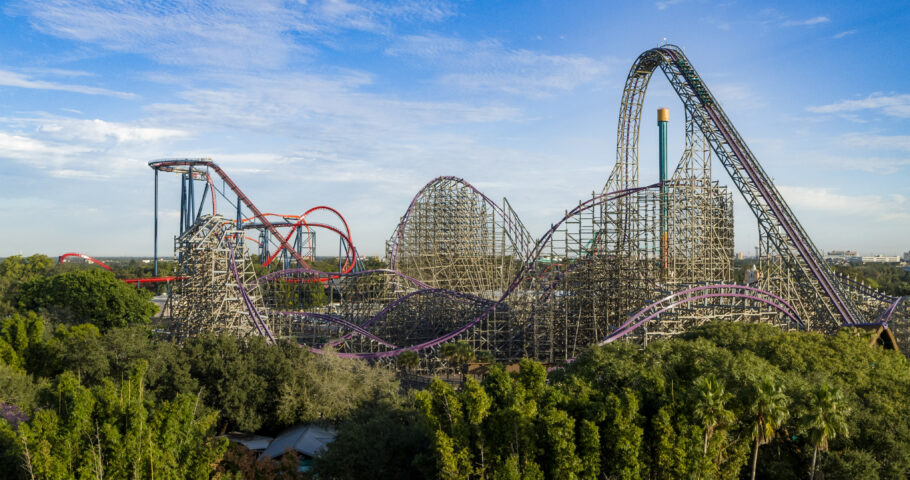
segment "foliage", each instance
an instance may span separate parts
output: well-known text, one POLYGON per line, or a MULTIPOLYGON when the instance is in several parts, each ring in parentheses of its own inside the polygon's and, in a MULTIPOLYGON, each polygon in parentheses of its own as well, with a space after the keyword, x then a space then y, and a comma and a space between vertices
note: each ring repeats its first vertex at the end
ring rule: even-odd
POLYGON ((413 405, 394 403, 386 400, 367 403, 343 423, 335 440, 329 444, 327 450, 314 460, 314 469, 321 477, 339 480, 408 479, 432 478, 435 471, 430 448, 433 442, 428 429, 413 405))
POLYGON ((16 307, 20 284, 25 282, 48 275, 53 269, 54 261, 49 257, 42 255, 33 255, 27 258, 17 255, 3 259, 0 263, 0 316, 7 316, 17 311, 16 307))
POLYGON ((765 377, 757 387, 755 396, 751 406, 751 413, 755 422, 752 434, 754 445, 751 479, 755 480, 758 455, 760 446, 766 444, 772 440, 776 432, 789 417, 788 407, 789 399, 783 392, 782 388, 774 383, 770 378, 765 377))
POLYGON ((207 476, 212 464, 220 458, 226 445, 224 441, 212 438, 211 433, 217 418, 217 413, 197 415, 198 406, 195 397, 182 394, 172 401, 162 402, 152 409, 147 408, 143 399, 145 362, 137 362, 124 382, 119 387, 110 381, 93 388, 84 387, 69 371, 60 375, 53 385, 42 392, 41 408, 36 410, 31 421, 19 425, 17 433, 7 428, 0 431, 6 445, 16 450, 5 453, 4 458, 19 458, 19 469, 5 472, 11 476, 62 479, 75 477, 112 478, 199 478, 207 476))
POLYGON ((189 368, 189 374, 202 386, 205 403, 222 411, 222 430, 259 431, 274 432, 292 424, 314 421, 340 421, 350 416, 364 401, 382 398, 395 398, 399 389, 391 371, 372 368, 363 362, 340 358, 331 354, 315 355, 294 345, 282 342, 275 346, 267 345, 261 337, 242 339, 225 335, 203 335, 189 340, 181 351, 189 368))
POLYGON ((268 457, 259 460, 259 453, 251 451, 242 445, 231 443, 228 448, 223 458, 216 469, 215 479, 222 480, 232 479, 257 480, 264 480, 285 479, 292 480, 306 478, 298 471, 299 457, 294 450, 289 450, 283 454, 279 461, 268 457))
POLYGON ((151 294, 144 290, 137 289, 117 279, 111 272, 93 269, 68 272, 48 277, 39 277, 22 284, 18 300, 20 310, 46 310, 63 322, 73 324, 88 322, 93 324, 102 330, 134 324, 147 324, 150 318, 157 311, 157 307, 150 302, 151 294))
POLYGON ((815 478, 816 466, 816 459, 818 451, 828 451, 830 440, 836 439, 839 435, 848 436, 848 428, 846 422, 846 409, 843 404, 842 394, 839 389, 831 387, 827 384, 822 384, 819 388, 813 391, 810 397, 806 414, 803 420, 810 443, 814 446, 811 471, 811 478, 815 478))
POLYGON ((467 369, 467 363, 474 359, 474 350, 467 341, 458 341, 456 342, 450 342, 443 344, 440 350, 440 356, 448 361, 455 369, 461 373, 463 379, 467 369))
MULTIPOLYGON (((402 435, 423 437, 430 447, 432 478, 712 478, 723 479, 748 478, 754 466, 757 478, 805 478, 810 474, 814 447, 819 444, 817 463, 827 477, 905 479, 910 473, 910 425, 900 419, 910 419, 910 363, 899 353, 868 346, 868 342, 847 332, 832 336, 801 332, 783 332, 768 325, 717 323, 700 327, 680 337, 652 343, 645 349, 623 342, 592 348, 571 364, 547 374, 540 364, 523 359, 518 373, 509 374, 494 364, 480 384, 468 377, 460 390, 436 379, 425 391, 413 393, 413 405, 426 427, 410 420, 397 426, 402 435), (839 415, 844 425, 827 428, 827 453, 817 426, 819 414, 830 422, 839 415)), ((355 461, 365 447, 349 438, 369 436, 360 425, 344 423, 338 437, 348 439, 326 452, 332 466, 355 461)), ((416 475, 403 461, 388 476, 416 475)), ((378 441, 370 457, 394 454, 378 441)), ((317 462, 317 472, 329 464, 317 462)))
POLYGON ((867 285, 880 290, 887 294, 895 296, 906 296, 910 295, 910 271, 907 271, 900 267, 892 264, 873 264, 849 265, 843 265, 833 266, 834 270, 857 280, 867 285))

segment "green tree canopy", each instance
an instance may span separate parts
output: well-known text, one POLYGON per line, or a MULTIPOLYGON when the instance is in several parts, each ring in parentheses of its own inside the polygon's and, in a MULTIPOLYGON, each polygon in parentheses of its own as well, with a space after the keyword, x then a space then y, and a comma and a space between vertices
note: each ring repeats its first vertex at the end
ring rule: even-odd
POLYGON ((24 283, 19 294, 18 302, 20 309, 33 310, 45 310, 66 323, 92 323, 102 330, 134 324, 147 324, 157 310, 156 306, 150 302, 151 293, 135 288, 119 280, 110 272, 92 269, 68 272, 48 277, 39 277, 24 283))

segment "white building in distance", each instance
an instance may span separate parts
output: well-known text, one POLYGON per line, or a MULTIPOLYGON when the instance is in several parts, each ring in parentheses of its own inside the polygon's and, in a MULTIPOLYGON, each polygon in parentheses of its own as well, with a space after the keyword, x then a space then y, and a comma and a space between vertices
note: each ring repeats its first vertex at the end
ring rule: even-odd
POLYGON ((899 256, 893 256, 876 255, 872 256, 865 256, 861 257, 862 263, 900 263, 901 259, 899 256))

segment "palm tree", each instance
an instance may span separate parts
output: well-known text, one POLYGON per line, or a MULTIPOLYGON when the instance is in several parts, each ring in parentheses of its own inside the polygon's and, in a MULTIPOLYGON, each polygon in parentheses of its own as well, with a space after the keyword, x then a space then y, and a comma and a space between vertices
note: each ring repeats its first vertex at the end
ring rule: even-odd
POLYGON ((464 381, 467 363, 471 361, 474 357, 474 353, 473 349, 468 342, 463 341, 459 341, 454 343, 449 343, 443 344, 440 350, 441 356, 452 362, 453 365, 457 365, 462 375, 462 381, 464 381))
POLYGON ((843 403, 841 391, 826 384, 822 384, 820 388, 812 393, 808 407, 808 412, 803 421, 808 433, 809 439, 814 447, 810 478, 814 480, 816 469, 817 454, 819 450, 828 451, 828 442, 839 435, 848 436, 848 431, 846 421, 847 410, 843 403))
POLYGON ((416 352, 410 351, 404 351, 399 354, 397 358, 397 362, 398 366, 406 371, 406 372, 411 373, 411 371, 419 365, 420 361, 420 357, 416 352))
POLYGON ((755 480, 759 446, 768 443, 774 436, 776 431, 789 417, 788 407, 790 400, 783 392, 780 386, 774 384, 771 378, 765 377, 757 388, 755 398, 752 404, 751 411, 755 420, 752 436, 755 442, 754 446, 751 479, 755 480))
POLYGON ((708 375, 699 377, 695 380, 696 402, 694 410, 694 417, 705 427, 704 440, 704 454, 707 455, 708 444, 716 428, 732 423, 735 419, 734 413, 725 408, 726 403, 733 396, 725 391, 724 384, 717 379, 712 373, 708 375))

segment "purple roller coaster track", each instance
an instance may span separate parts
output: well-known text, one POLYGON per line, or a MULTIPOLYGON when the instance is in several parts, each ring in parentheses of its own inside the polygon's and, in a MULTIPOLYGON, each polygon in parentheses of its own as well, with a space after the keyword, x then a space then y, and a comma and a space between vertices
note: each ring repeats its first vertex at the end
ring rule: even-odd
MULTIPOLYGON (((640 341, 676 335, 712 319, 771 323, 786 329, 830 332, 874 324, 903 341, 908 314, 903 298, 891 297, 833 273, 781 195, 681 49, 668 45, 641 53, 629 71, 620 108, 616 164, 602 192, 578 203, 535 241, 506 200, 498 204, 461 178, 446 175, 430 181, 413 197, 387 245, 388 269, 360 271, 348 267, 358 261, 347 223, 342 227, 325 226, 341 237, 345 264, 338 273, 312 270, 287 235, 280 235, 275 225, 318 225, 302 219, 270 222, 216 164, 208 160, 170 160, 149 164, 157 171, 177 171, 192 179, 202 171, 215 171, 236 195, 238 229, 213 228, 233 222, 214 218, 204 218, 188 206, 181 228, 181 251, 221 251, 226 257, 230 276, 203 289, 183 289, 189 295, 210 295, 216 286, 224 297, 238 297, 252 334, 264 336, 271 343, 287 338, 317 352, 332 349, 344 357, 378 360, 418 351, 428 372, 447 367, 435 350, 444 343, 459 340, 504 362, 527 356, 553 364, 570 360, 588 346, 623 340, 640 341), (638 185, 638 147, 643 101, 651 75, 659 67, 684 105, 687 148, 673 176, 651 185, 638 185), (732 282, 732 198, 711 176, 712 157, 720 163, 755 216, 764 253, 759 259, 759 281, 747 286, 732 282), (286 268, 257 277, 249 276, 240 224, 242 203, 278 244, 269 262, 281 251, 290 252, 301 268, 286 268), (193 227, 192 217, 210 227, 193 227)), ((217 330, 227 309, 213 310, 205 325, 217 330)), ((194 263, 186 261, 185 282, 192 283, 194 263)), ((177 324, 196 320, 174 318, 177 324)))

